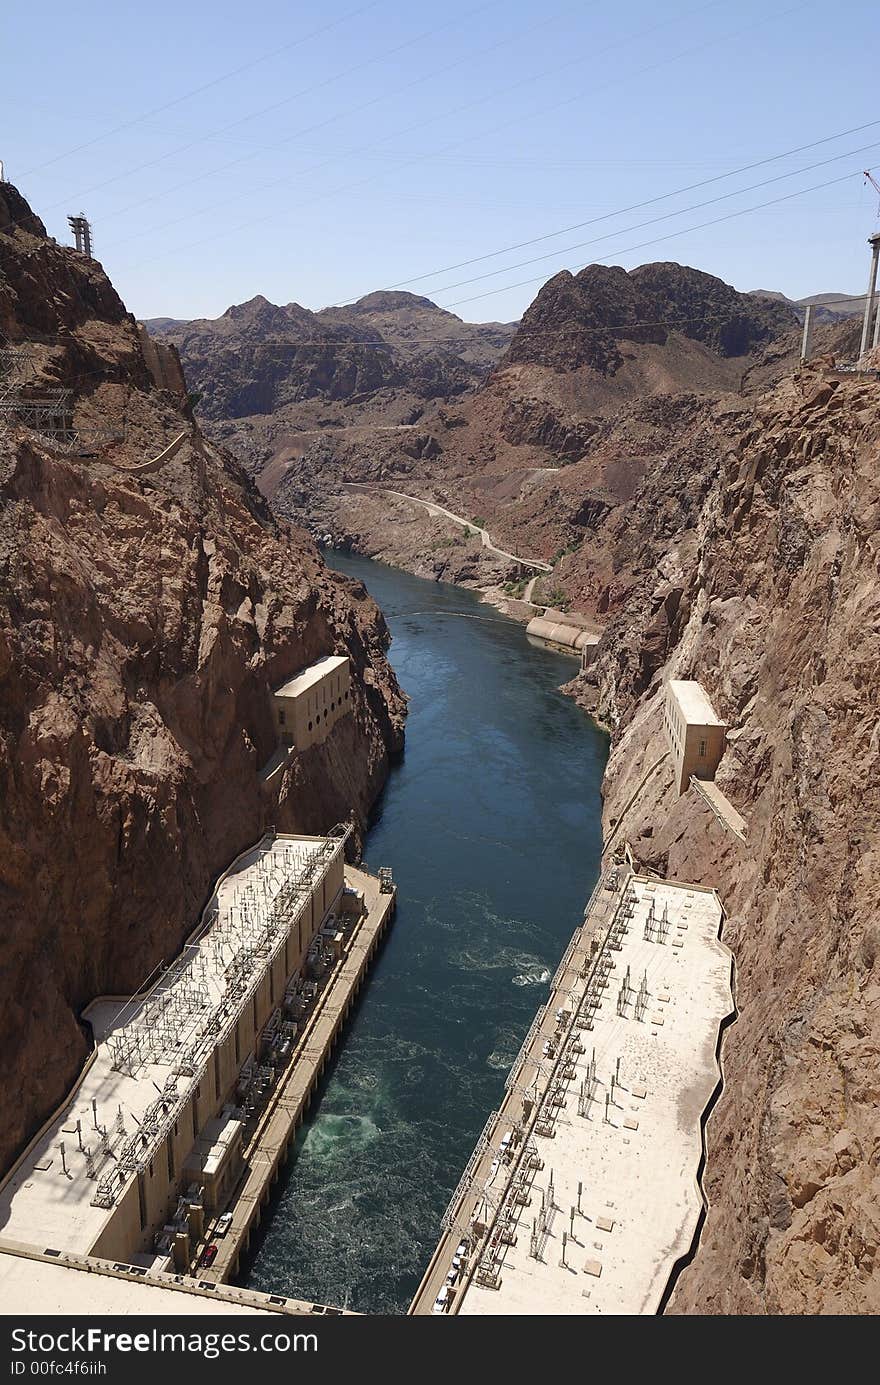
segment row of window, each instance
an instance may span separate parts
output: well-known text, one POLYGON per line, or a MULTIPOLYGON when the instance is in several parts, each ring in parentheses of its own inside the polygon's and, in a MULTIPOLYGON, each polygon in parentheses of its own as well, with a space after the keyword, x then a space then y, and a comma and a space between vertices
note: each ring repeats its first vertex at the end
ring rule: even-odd
POLYGON ((328 696, 333 699, 338 699, 341 703, 343 696, 347 700, 349 694, 347 688, 343 690, 341 673, 327 679, 318 685, 314 693, 307 698, 307 711, 316 712, 318 705, 319 693, 324 709, 326 708, 328 696))
MULTIPOLYGON (((678 753, 682 753, 684 736, 684 730, 679 730, 679 722, 684 729, 684 724, 679 717, 673 717, 667 704, 664 713, 664 722, 668 733, 678 753)), ((698 753, 698 758, 705 758, 707 751, 707 741, 701 738, 699 742, 698 753)))
MULTIPOLYGON (((308 722, 308 730, 312 732, 314 725, 320 725, 322 720, 326 721, 328 717, 336 711, 337 705, 337 701, 331 701, 329 711, 325 709, 322 713, 318 713, 313 719, 308 722)), ((339 698, 339 706, 341 710, 343 705, 349 701, 350 697, 350 691, 346 690, 339 698)))

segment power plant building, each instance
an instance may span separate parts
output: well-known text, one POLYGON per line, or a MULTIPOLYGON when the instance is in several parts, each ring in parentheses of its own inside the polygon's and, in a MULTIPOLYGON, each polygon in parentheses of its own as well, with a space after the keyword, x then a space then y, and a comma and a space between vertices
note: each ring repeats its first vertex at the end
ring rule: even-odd
POLYGON ((339 917, 353 905, 344 881, 345 845, 350 829, 338 829, 325 839, 270 833, 236 860, 219 881, 196 930, 177 959, 150 989, 132 998, 100 998, 85 1010, 96 1044, 73 1093, 43 1127, 0 1186, 0 1222, 4 1238, 21 1244, 161 1268, 184 1268, 209 1216, 225 1206, 243 1171, 242 1140, 247 1120, 258 1120, 260 1095, 283 1065, 296 1032, 297 1001, 318 959, 331 954, 339 917))
POLYGON ((673 757, 675 782, 679 795, 686 791, 693 775, 698 779, 713 780, 724 751, 727 726, 717 715, 700 683, 693 680, 670 680, 667 686, 664 709, 664 726, 673 757))

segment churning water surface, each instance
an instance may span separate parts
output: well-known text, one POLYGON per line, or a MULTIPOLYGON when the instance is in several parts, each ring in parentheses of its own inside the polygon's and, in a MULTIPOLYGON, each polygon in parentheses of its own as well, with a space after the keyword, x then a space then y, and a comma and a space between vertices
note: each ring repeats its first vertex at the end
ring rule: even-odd
POLYGON ((419 579, 368 560, 333 554, 330 565, 363 581, 382 608, 393 636, 390 659, 410 701, 405 755, 393 769, 365 844, 369 869, 390 864, 399 890, 397 915, 300 1135, 253 1250, 247 1286, 372 1313, 404 1313, 437 1240, 441 1215, 487 1116, 501 1098, 505 1077, 596 879, 601 841, 600 790, 608 740, 557 687, 573 675, 575 661, 530 645, 523 626, 499 615, 468 591, 419 579))

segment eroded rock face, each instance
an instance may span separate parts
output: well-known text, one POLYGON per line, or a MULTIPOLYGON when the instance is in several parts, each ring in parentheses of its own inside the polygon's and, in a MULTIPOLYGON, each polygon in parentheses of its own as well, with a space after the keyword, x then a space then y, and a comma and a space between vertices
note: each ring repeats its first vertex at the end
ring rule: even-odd
POLYGON ((97 993, 131 993, 163 961, 170 962, 195 921, 217 873, 268 825, 317 833, 353 815, 360 827, 385 778, 389 754, 402 746, 404 705, 385 655, 389 634, 365 590, 326 569, 306 535, 274 520, 233 460, 203 440, 177 395, 155 389, 140 350, 137 328, 97 265, 53 244, 19 209, 14 224, 0 230, 0 325, 10 339, 27 346, 33 365, 29 388, 36 392, 64 383, 72 389, 76 424, 109 430, 87 457, 66 455, 31 430, 13 426, 0 439, 0 909, 0 1040, 11 1079, 0 1088, 0 1169, 70 1087, 88 1048, 77 1014, 97 993), (269 689, 312 660, 334 650, 352 658, 354 706, 325 743, 299 757, 267 787, 257 773, 275 749, 269 689), (172 461, 143 477, 125 470, 158 453, 181 430, 188 436, 172 461))
POLYGON ((157 337, 178 347, 190 382, 201 394, 200 409, 206 418, 218 420, 279 413, 289 406, 320 402, 326 412, 295 411, 319 427, 330 417, 338 425, 349 413, 333 405, 364 406, 377 394, 384 410, 395 396, 403 410, 428 399, 452 397, 473 386, 499 359, 514 332, 511 324, 468 324, 425 298, 402 292, 376 292, 344 307, 327 308, 315 313, 294 303, 279 307, 260 296, 229 308, 219 319, 184 322, 160 318, 146 324, 157 337))
POLYGON ((673 1312, 771 1313, 876 1312, 880 1307, 876 1261, 880 1223, 880 930, 880 403, 876 380, 843 380, 817 369, 787 383, 763 401, 731 440, 689 530, 654 540, 652 580, 645 574, 612 618, 591 677, 595 706, 617 732, 606 780, 606 822, 615 821, 643 772, 665 748, 661 724, 661 682, 668 676, 699 678, 732 729, 717 781, 749 823, 746 846, 727 833, 693 791, 678 799, 663 769, 651 779, 621 829, 640 861, 673 877, 717 887, 730 916, 723 936, 735 954, 739 1016, 723 1043, 724 1090, 709 1123, 705 1186, 710 1208, 695 1261, 683 1274, 670 1304, 673 1312))
POLYGON ((628 272, 618 266, 590 265, 576 274, 560 271, 542 289, 524 316, 504 363, 548 366, 567 372, 587 365, 602 375, 614 374, 622 364, 628 343, 666 345, 671 331, 703 344, 720 357, 745 356, 761 344, 792 328, 798 320, 795 311, 786 304, 739 293, 717 277, 674 263, 647 264, 628 272))
MULTIPOLYGON (((713 430, 712 409, 722 397, 733 410, 746 408, 745 397, 779 379, 796 361, 801 339, 793 306, 741 293, 713 276, 676 264, 653 264, 631 271, 596 264, 578 274, 559 273, 541 289, 494 368, 471 380, 459 398, 435 384, 412 394, 420 315, 440 312, 417 298, 398 305, 396 295, 369 296, 358 308, 332 309, 315 316, 337 326, 374 320, 381 337, 395 343, 395 359, 405 360, 408 385, 348 398, 342 410, 303 399, 276 409, 272 415, 211 422, 212 437, 233 440, 276 510, 307 522, 315 534, 348 535, 353 545, 420 572, 437 570, 434 545, 448 539, 425 512, 415 513, 420 539, 409 531, 398 544, 398 516, 353 501, 343 483, 363 480, 439 501, 456 512, 481 518, 501 548, 554 564, 553 579, 537 589, 536 600, 580 600, 583 585, 592 585, 591 601, 614 602, 607 580, 607 542, 591 542, 607 512, 625 507, 646 470, 684 453, 696 413, 703 412, 703 439, 713 430), (415 446, 414 425, 435 442, 429 451, 415 446)), ((494 585, 487 551, 461 569, 480 586, 494 585)), ((661 513, 663 524, 673 521, 679 498, 668 490, 661 513)), ((459 323, 456 329, 485 334, 490 328, 459 323)))

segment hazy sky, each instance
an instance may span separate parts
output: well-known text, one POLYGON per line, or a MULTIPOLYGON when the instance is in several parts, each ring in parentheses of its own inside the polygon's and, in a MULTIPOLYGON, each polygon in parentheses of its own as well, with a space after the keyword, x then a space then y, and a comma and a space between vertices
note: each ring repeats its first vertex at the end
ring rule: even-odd
POLYGON ((93 222, 96 254, 137 316, 214 316, 254 294, 316 308, 390 285, 410 288, 473 320, 517 318, 552 273, 600 259, 625 265, 673 258, 719 275, 741 288, 774 288, 796 297, 819 291, 863 292, 868 272, 867 236, 877 228, 878 198, 858 170, 880 166, 879 5, 870 0, 740 0, 631 0, 626 4, 524 0, 449 0, 433 5, 392 0, 212 0, 151 0, 151 4, 46 1, 5 7, 0 23, 3 83, 0 159, 54 236, 68 242, 67 213, 84 210, 93 222), (671 198, 664 195, 838 133, 842 138, 671 198), (834 179, 845 180, 701 230, 700 224, 834 179), (458 270, 447 267, 590 220, 594 223, 458 270), (748 193, 746 187, 795 172, 748 193))

